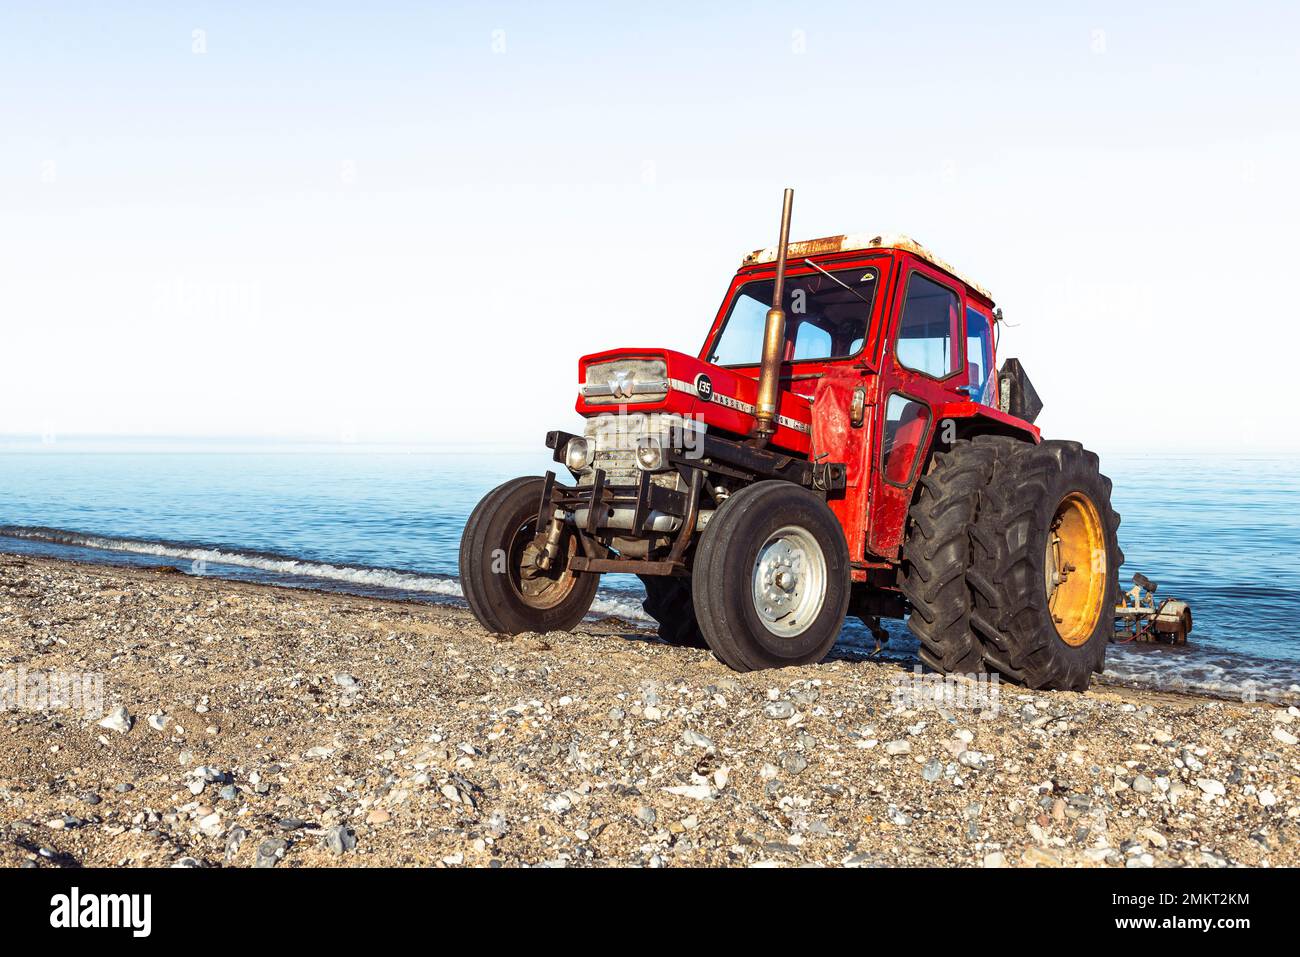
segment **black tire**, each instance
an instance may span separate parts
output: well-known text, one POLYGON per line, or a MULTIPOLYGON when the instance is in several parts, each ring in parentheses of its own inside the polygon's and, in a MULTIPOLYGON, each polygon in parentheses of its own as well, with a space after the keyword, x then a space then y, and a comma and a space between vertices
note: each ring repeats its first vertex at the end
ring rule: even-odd
POLYGON ((917 497, 909 513, 909 526, 904 548, 900 587, 912 606, 907 626, 921 644, 919 656, 931 669, 950 674, 983 673, 983 645, 972 631, 970 621, 972 602, 966 578, 971 556, 971 530, 975 522, 981 493, 990 480, 994 462, 993 449, 960 439, 948 451, 936 453, 926 474, 920 479, 917 497))
POLYGON ((996 460, 991 480, 981 496, 979 515, 973 530, 972 566, 967 576, 974 602, 972 626, 984 645, 984 663, 1011 680, 1035 689, 1086 690, 1093 673, 1103 670, 1106 647, 1113 631, 1119 565, 1124 561, 1116 537, 1120 519, 1111 506, 1111 481, 1099 472, 1098 457, 1076 442, 1046 441, 1036 445, 1007 438, 978 438, 975 445, 993 449, 996 460), (1066 562, 1060 587, 1052 588, 1046 580, 1056 559, 1048 557, 1053 536, 1086 543, 1082 553, 1093 557, 1084 571, 1066 562), (1077 525, 1091 531, 1070 535, 1067 530, 1077 525), (1064 601, 1076 594, 1083 596, 1077 601, 1064 601))
POLYGON ((692 574, 692 588, 696 617, 706 643, 718 659, 734 670, 745 671, 804 664, 821 660, 834 644, 845 620, 850 594, 849 554, 841 526, 823 500, 806 489, 787 482, 763 480, 730 496, 716 512, 700 538, 692 574), (788 548, 789 535, 800 539, 799 550, 816 550, 816 555, 805 555, 801 561, 820 563, 825 587, 799 589, 799 583, 807 584, 807 576, 796 572, 788 597, 792 610, 780 614, 781 625, 793 633, 781 636, 766 623, 755 603, 754 586, 760 552, 774 546, 788 548), (811 620, 792 623, 794 616, 805 611, 811 620), (768 542, 777 531, 788 536, 780 542, 768 542))
POLYGON ((568 572, 567 559, 578 550, 573 531, 567 528, 561 541, 560 558, 556 568, 526 579, 523 568, 524 552, 534 537, 544 482, 539 476, 514 479, 489 492, 475 508, 463 532, 459 555, 459 572, 464 595, 476 619, 491 632, 510 634, 572 630, 589 611, 600 578, 597 574, 568 572))
POLYGON ((690 580, 668 576, 643 576, 639 576, 646 590, 646 597, 643 602, 644 612, 657 622, 657 636, 667 644, 680 647, 703 648, 707 647, 696 618, 690 580))

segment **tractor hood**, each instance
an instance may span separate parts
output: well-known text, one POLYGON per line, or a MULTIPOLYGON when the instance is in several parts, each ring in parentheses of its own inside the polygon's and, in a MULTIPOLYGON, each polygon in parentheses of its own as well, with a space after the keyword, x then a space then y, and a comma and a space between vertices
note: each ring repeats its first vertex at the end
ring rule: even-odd
MULTIPOLYGON (((748 375, 705 362, 693 356, 665 349, 623 348, 583 356, 579 361, 579 392, 576 410, 585 417, 628 411, 673 413, 702 420, 709 430, 745 437, 753 428, 758 381, 748 375)), ((812 428, 811 403, 805 398, 787 391, 780 395, 777 429, 770 442, 774 445, 803 455, 809 452, 812 428)))

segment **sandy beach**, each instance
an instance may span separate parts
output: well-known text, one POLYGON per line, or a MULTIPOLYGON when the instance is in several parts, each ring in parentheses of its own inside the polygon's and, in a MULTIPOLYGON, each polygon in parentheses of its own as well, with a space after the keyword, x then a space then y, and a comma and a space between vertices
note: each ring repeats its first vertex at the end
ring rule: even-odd
POLYGON ((0 673, 6 681, 0 761, 0 862, 9 866, 796 866, 1271 866, 1300 864, 1300 711, 1099 687, 1086 694, 1029 692, 1003 684, 979 709, 902 695, 912 674, 896 665, 838 658, 817 666, 743 674, 730 672, 705 652, 670 647, 614 620, 568 634, 493 637, 457 608, 245 584, 170 572, 0 555, 0 673), (99 682, 103 712, 39 705, 33 691, 60 674, 99 682))

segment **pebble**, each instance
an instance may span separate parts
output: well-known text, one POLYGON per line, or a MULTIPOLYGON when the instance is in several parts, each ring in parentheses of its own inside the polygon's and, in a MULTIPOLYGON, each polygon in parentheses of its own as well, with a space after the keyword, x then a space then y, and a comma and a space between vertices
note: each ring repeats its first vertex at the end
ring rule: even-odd
POLYGON ((85 792, 80 795, 80 800, 84 803, 90 805, 98 805, 102 800, 100 796, 93 792, 85 792))
POLYGON ((654 808, 647 805, 641 805, 636 809, 635 814, 638 820, 647 825, 655 825, 657 818, 657 814, 654 808))
POLYGON ((1279 725, 1275 725, 1272 729, 1272 737, 1276 740, 1286 745, 1295 745, 1300 739, 1279 725))
POLYGON ((134 721, 125 706, 119 706, 98 722, 98 726, 125 735, 131 731, 134 721))
POLYGON ((1057 867, 1060 863, 1059 858, 1053 853, 1043 848, 1035 846, 1030 846, 1024 850, 1021 862, 1030 867, 1057 867))
POLYGON ((781 762, 782 767, 789 773, 796 776, 808 767, 808 761, 800 754, 796 752, 790 752, 782 755, 781 762))
POLYGON ((712 788, 707 784, 676 786, 662 788, 668 793, 696 800, 707 800, 712 798, 712 788))
POLYGON ((171 720, 169 716, 162 712, 148 715, 146 720, 149 727, 157 731, 163 731, 171 720))
POLYGON ((569 811, 573 805, 572 799, 566 794, 560 793, 543 803, 544 809, 555 814, 563 814, 569 811))
POLYGON ((1260 791, 1257 796, 1257 800, 1260 805, 1264 807, 1273 807, 1277 802, 1277 796, 1270 790, 1266 789, 1260 791))
POLYGON ((709 750, 715 750, 715 745, 712 739, 700 733, 693 730, 687 729, 682 734, 683 741, 689 746, 709 750))
POLYGON ((369 812, 366 818, 366 823, 373 825, 377 825, 386 823, 391 820, 391 814, 387 811, 380 808, 375 808, 369 812))
POLYGON ((938 780, 942 774, 943 768, 943 764, 936 758, 931 758, 923 767, 921 772, 923 780, 932 783, 938 780))
POLYGON ((983 770, 987 765, 987 756, 980 752, 971 750, 967 750, 962 752, 958 758, 958 763, 966 767, 976 770, 983 770))
POLYGON ((219 837, 222 831, 222 827, 220 815, 214 812, 203 817, 197 822, 199 830, 205 835, 209 837, 219 837))
POLYGON ((228 861, 233 858, 238 852, 244 841, 247 837, 247 832, 243 827, 236 826, 231 828, 227 835, 225 855, 228 861))
POLYGON ((222 786, 219 792, 219 797, 224 800, 235 800, 238 796, 238 788, 233 784, 222 786))
POLYGON ((290 844, 286 840, 279 838, 271 838, 262 842, 258 848, 255 862, 255 866, 259 868, 267 868, 274 867, 282 859, 290 844))
POLYGON ((1137 835, 1155 847, 1161 849, 1165 849, 1168 845, 1168 840, 1162 833, 1152 828, 1142 828, 1137 831, 1137 835))
POLYGON ((1143 774, 1139 774, 1135 778, 1132 785, 1132 789, 1138 793, 1147 794, 1153 792, 1153 782, 1143 774))
POLYGON ((886 753, 892 756, 902 755, 910 753, 911 749, 910 743, 905 740, 895 740, 887 743, 885 746, 886 753))
POLYGON ((795 713, 795 707, 790 701, 774 701, 764 707, 764 714, 769 718, 779 720, 784 720, 793 717, 795 713))
POLYGON ((1202 792, 1209 796, 1223 796, 1226 792, 1225 786, 1218 780, 1202 778, 1197 780, 1197 785, 1202 792))
POLYGON ((322 836, 322 845, 332 854, 340 856, 356 847, 357 839, 354 831, 345 824, 327 828, 322 836))

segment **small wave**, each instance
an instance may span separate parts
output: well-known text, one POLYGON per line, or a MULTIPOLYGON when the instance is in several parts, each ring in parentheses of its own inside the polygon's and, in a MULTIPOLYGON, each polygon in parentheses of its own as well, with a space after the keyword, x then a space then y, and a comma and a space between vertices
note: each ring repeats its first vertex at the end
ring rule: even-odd
MULTIPOLYGON (((44 527, 18 526, 0 526, 0 536, 61 546, 182 560, 197 564, 254 569, 275 576, 299 577, 363 587, 452 598, 463 598, 463 590, 457 579, 385 568, 313 561, 274 553, 192 543, 98 535, 44 527)), ((616 617, 636 621, 648 621, 637 595, 603 591, 592 604, 591 614, 601 617, 616 617)))
POLYGON ((1111 648, 1108 654, 1103 677, 1124 686, 1200 694, 1245 702, 1264 701, 1287 704, 1300 701, 1300 671, 1291 662, 1270 662, 1242 655, 1230 657, 1204 649, 1153 649, 1148 654, 1136 650, 1111 648))

